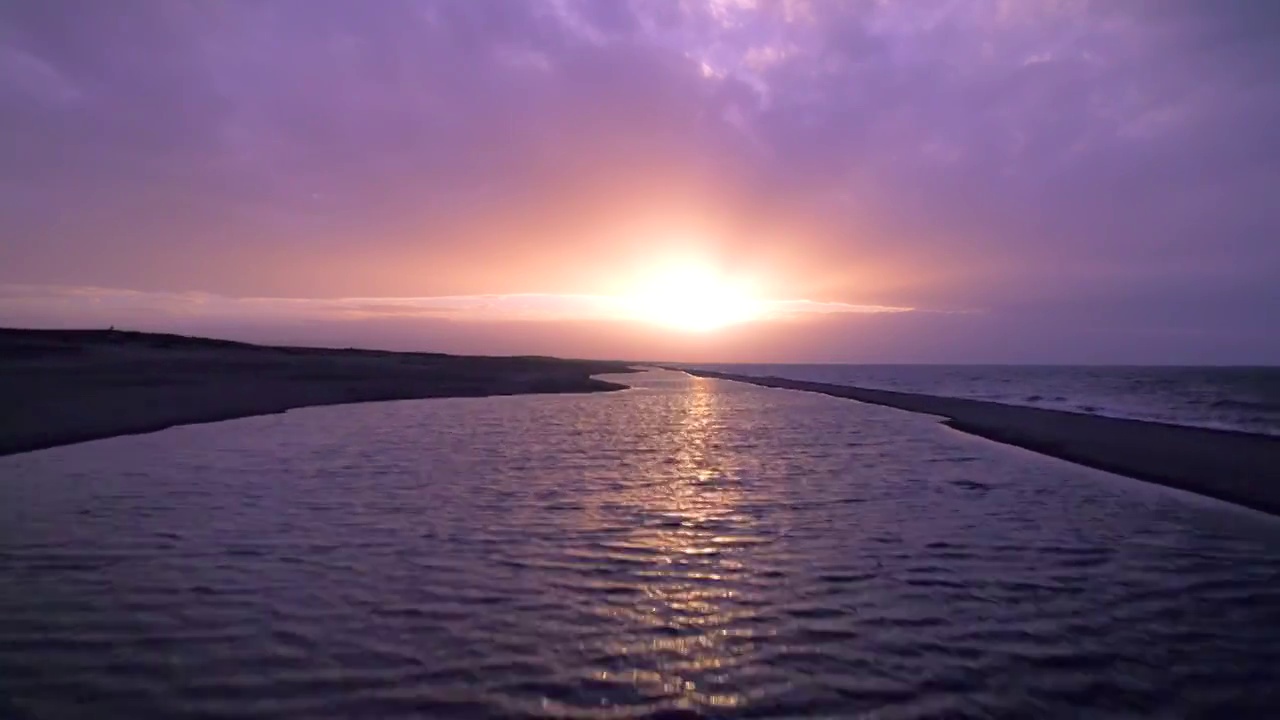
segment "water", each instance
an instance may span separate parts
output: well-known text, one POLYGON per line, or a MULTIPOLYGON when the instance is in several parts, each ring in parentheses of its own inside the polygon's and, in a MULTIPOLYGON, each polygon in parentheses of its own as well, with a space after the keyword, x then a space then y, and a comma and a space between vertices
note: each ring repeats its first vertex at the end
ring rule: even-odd
POLYGON ((318 408, 108 440, 0 459, 0 718, 481 718, 880 717, 1272 717, 1280 702, 1280 522, 1241 508, 1107 475, 951 431, 926 417, 820 396, 659 372, 624 378, 638 389, 613 394, 412 401, 318 408))
POLYGON ((722 364, 691 366, 747 375, 769 376, 898 391, 967 398, 1109 416, 1280 436, 1280 367, 997 366, 967 365, 940 365, 722 364))

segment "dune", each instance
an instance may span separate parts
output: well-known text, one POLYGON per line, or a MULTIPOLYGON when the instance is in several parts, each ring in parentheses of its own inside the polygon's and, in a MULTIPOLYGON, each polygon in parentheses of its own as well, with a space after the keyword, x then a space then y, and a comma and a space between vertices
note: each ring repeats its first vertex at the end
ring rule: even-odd
POLYGON ((592 378, 592 374, 626 372, 626 366, 616 363, 566 360, 542 357, 496 357, 267 346, 212 339, 147 333, 88 330, 0 330, 0 455, 128 434, 150 432, 172 426, 280 412, 306 406, 403 399, 621 390, 623 386, 592 378))
POLYGON ((684 368, 678 368, 696 376, 744 382, 767 387, 813 392, 945 418, 944 424, 961 431, 1113 473, 1178 488, 1280 515, 1280 437, 1191 427, 1002 404, 993 402, 879 390, 771 377, 757 377, 684 368))

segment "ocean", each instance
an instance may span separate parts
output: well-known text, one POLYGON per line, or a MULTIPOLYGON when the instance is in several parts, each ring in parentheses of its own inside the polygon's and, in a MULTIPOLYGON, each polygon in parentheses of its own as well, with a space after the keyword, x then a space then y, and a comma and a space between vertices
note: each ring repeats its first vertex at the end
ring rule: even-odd
POLYGON ((618 393, 399 401, 313 408, 98 441, 0 458, 0 718, 591 718, 1273 717, 1280 704, 1280 520, 1236 506, 1092 470, 952 431, 931 418, 824 396, 656 371, 617 377, 634 388, 618 393))
POLYGON ((762 364, 711 364, 688 366, 746 375, 776 377, 887 390, 966 398, 1123 418, 1280 436, 1280 367, 1067 366, 921 365, 762 364))

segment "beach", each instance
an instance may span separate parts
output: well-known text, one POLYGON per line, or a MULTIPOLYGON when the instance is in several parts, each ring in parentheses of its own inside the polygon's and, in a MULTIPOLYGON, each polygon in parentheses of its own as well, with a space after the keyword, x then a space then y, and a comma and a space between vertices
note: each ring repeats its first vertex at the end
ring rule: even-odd
MULTIPOLYGON (((0 393, 7 399, 0 411, 0 455, 191 424, 282 412, 299 407, 403 399, 610 391, 627 387, 590 376, 630 370, 625 363, 532 357, 488 357, 367 350, 261 346, 230 341, 170 335, 114 331, 0 330, 0 393)), ((844 385, 682 368, 691 374, 784 389, 814 392, 940 417, 954 429, 1076 463, 1280 514, 1280 437, 1116 418, 969 399, 863 388, 844 385)))
POLYGON ((805 393, 655 371, 602 377, 631 386, 627 392, 362 403, 202 424, 0 458, 0 718, 202 718, 229 717, 545 720, 1022 717, 1273 717, 1280 702, 1280 551, 1280 524, 1271 516, 956 433, 929 416, 805 393))
POLYGON ((589 377, 594 374, 625 371, 623 364, 535 357, 495 357, 291 347, 270 347, 222 340, 110 330, 0 330, 0 456, 90 440, 159 430, 172 426, 275 413, 306 406, 421 398, 610 391, 626 387, 589 377))
POLYGON ((732 380, 768 387, 818 393, 945 418, 945 424, 957 430, 1117 474, 1182 489, 1280 515, 1280 437, 1200 428, 1011 405, 975 400, 879 390, 774 377, 764 377, 682 368, 695 376, 732 380))

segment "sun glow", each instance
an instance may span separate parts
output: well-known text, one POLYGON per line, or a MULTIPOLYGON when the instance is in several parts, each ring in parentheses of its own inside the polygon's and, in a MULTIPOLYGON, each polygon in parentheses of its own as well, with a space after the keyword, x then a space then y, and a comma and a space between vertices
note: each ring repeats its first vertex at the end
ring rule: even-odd
POLYGON ((757 319, 763 314, 763 303, 751 290, 747 283, 732 281, 705 267, 693 265, 671 268, 656 275, 628 297, 627 308, 631 316, 642 321, 688 332, 707 332, 757 319))

